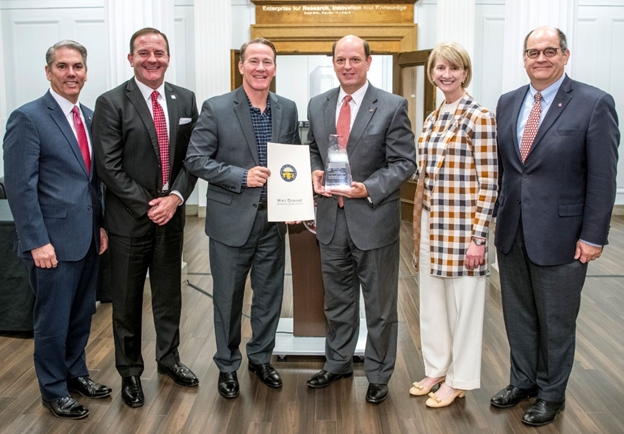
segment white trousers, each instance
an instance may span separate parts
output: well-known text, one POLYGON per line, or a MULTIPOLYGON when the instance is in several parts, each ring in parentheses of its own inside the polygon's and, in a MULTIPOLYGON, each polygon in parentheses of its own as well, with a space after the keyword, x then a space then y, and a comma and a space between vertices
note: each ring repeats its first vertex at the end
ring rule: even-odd
POLYGON ((446 383, 455 389, 470 390, 480 388, 480 381, 483 323, 486 282, 486 276, 468 276, 453 278, 438 277, 430 275, 430 246, 429 213, 423 209, 421 227, 420 270, 419 275, 421 343, 425 369, 425 375, 429 377, 439 377, 446 376, 446 383))

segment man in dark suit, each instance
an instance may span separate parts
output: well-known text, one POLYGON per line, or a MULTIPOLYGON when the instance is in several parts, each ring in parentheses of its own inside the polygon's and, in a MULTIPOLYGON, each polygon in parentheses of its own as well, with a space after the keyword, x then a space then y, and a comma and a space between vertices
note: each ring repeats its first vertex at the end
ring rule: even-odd
POLYGON ((7 194, 18 232, 18 254, 26 265, 35 299, 34 312, 34 361, 43 403, 56 417, 74 419, 87 417, 88 409, 79 404, 68 392, 76 392, 90 398, 108 397, 112 389, 91 381, 86 364, 85 349, 95 308, 98 256, 107 249, 107 235, 101 227, 101 208, 99 184, 91 156, 90 142, 91 110, 79 103, 80 92, 87 78, 87 50, 77 42, 64 40, 50 47, 46 54, 46 75, 52 87, 44 96, 17 109, 10 116, 4 141, 4 168, 7 194))
POLYGON ((198 386, 198 379, 181 361, 178 353, 181 306, 181 262, 185 216, 184 204, 194 188, 197 178, 187 173, 183 165, 191 132, 198 115, 194 92, 163 81, 169 62, 169 45, 165 35, 154 28, 143 28, 131 37, 128 59, 134 70, 134 78, 97 98, 93 124, 94 150, 101 179, 106 186, 106 214, 104 224, 110 235, 110 270, 112 277, 113 326, 117 369, 122 377, 122 399, 129 407, 139 407, 145 402, 140 380, 144 367, 141 351, 141 333, 143 293, 146 275, 149 270, 156 338, 156 357, 159 373, 170 376, 177 384, 187 387, 198 386))
POLYGON ((537 396, 536 400, 524 415, 522 422, 539 427, 552 422, 565 406, 565 391, 574 360, 576 318, 580 309, 581 293, 589 262, 598 258, 606 244, 615 195, 618 148, 620 136, 613 97, 599 89, 570 79, 563 71, 570 55, 564 33, 557 29, 545 27, 529 32, 524 43, 524 65, 531 84, 501 96, 497 109, 499 164, 499 189, 496 236, 504 316, 511 353, 510 385, 491 398, 492 405, 499 408, 513 407, 525 398, 537 396))
POLYGON ((267 222, 266 181, 271 174, 267 166, 267 142, 300 144, 297 110, 294 102, 270 92, 269 87, 276 70, 274 45, 266 39, 256 39, 241 46, 241 59, 238 66, 243 79, 243 85, 234 91, 205 101, 197 124, 193 132, 185 163, 189 172, 208 181, 206 220, 206 233, 209 237, 210 261, 213 280, 215 330, 217 349, 214 359, 220 371, 218 389, 221 395, 227 398, 236 398, 240 391, 236 372, 241 363, 241 319, 245 282, 251 268, 251 285, 254 292, 251 309, 252 338, 247 344, 248 369, 256 374, 266 386, 277 388, 282 386, 281 377, 269 362, 275 343, 275 335, 280 313, 283 295, 286 227, 284 223, 271 223, 267 222))
POLYGON ((366 79, 371 60, 369 44, 356 36, 346 36, 333 45, 333 65, 341 86, 311 99, 308 110, 310 127, 307 141, 310 145, 312 174, 315 191, 319 194, 317 217, 317 238, 320 244, 323 279, 325 290, 325 312, 329 327, 326 339, 326 363, 323 369, 307 381, 310 388, 328 387, 335 380, 352 376, 352 359, 358 338, 360 284, 364 295, 368 330, 364 366, 369 383, 366 400, 373 403, 384 402, 388 392, 387 384, 395 367, 398 323, 397 314, 400 215, 400 185, 414 173, 416 167, 414 136, 408 116, 407 100, 373 87, 366 79), (327 161, 329 136, 337 133, 344 138, 353 179, 352 188, 345 190, 327 191, 323 185, 324 168, 327 161))

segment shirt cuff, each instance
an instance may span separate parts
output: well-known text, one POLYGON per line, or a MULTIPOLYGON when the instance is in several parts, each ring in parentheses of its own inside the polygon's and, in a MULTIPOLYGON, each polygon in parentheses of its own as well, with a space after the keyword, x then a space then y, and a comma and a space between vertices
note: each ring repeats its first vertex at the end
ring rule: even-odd
POLYGON ((178 190, 173 190, 169 193, 172 194, 174 194, 180 198, 181 202, 178 206, 182 206, 180 205, 184 204, 184 199, 180 192, 176 191, 178 190))
POLYGON ((580 241, 582 241, 582 242, 591 246, 596 247, 602 248, 603 246, 598 244, 592 243, 581 239, 580 241))
POLYGON ((247 186, 247 182, 248 170, 245 170, 244 173, 242 182, 242 186, 246 188, 247 186))

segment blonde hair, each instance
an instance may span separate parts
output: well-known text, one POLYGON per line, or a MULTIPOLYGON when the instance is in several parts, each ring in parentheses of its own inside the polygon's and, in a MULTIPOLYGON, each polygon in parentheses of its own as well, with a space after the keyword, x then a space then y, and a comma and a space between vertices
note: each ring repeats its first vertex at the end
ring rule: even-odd
POLYGON ((445 61, 453 67, 465 70, 467 74, 465 79, 462 84, 462 88, 466 88, 470 84, 472 77, 472 67, 470 57, 464 47, 455 42, 448 42, 444 43, 440 43, 434 48, 429 57, 427 65, 427 76, 431 84, 435 85, 435 84, 432 78, 432 71, 439 60, 445 61))

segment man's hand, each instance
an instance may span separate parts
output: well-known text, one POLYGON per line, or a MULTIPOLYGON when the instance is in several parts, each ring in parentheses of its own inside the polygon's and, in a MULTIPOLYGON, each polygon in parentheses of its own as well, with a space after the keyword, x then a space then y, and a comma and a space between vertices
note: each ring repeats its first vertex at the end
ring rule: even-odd
POLYGON ((324 171, 318 170, 316 170, 312 172, 312 178, 314 191, 318 194, 319 194, 323 196, 330 197, 332 196, 332 194, 326 191, 323 185, 322 179, 323 180, 324 171))
POLYGON ((56 256, 54 247, 49 243, 48 244, 32 250, 31 253, 36 266, 42 268, 56 268, 58 264, 56 256))
POLYGON ((100 244, 99 255, 101 255, 107 250, 108 244, 108 237, 104 228, 100 228, 100 244))
POLYGON ((576 249, 574 259, 576 260, 580 260, 581 263, 587 263, 600 257, 603 249, 602 247, 597 247, 587 244, 580 240, 578 240, 576 244, 576 249))
POLYGON ((148 217, 155 223, 161 226, 166 224, 174 215, 178 207, 182 202, 179 196, 175 194, 171 194, 167 196, 154 199, 149 202, 149 205, 153 207, 147 213, 148 217))
POLYGON ((326 191, 330 192, 333 194, 350 198, 364 198, 369 197, 365 184, 358 182, 352 182, 350 189, 327 189, 326 191))
POLYGON ((266 183, 268 178, 271 174, 269 169, 265 167, 260 166, 256 166, 248 170, 247 175, 247 187, 262 187, 266 183))
POLYGON ((467 251, 464 263, 465 267, 469 270, 473 270, 477 268, 484 263, 485 245, 478 246, 471 240, 467 251))

